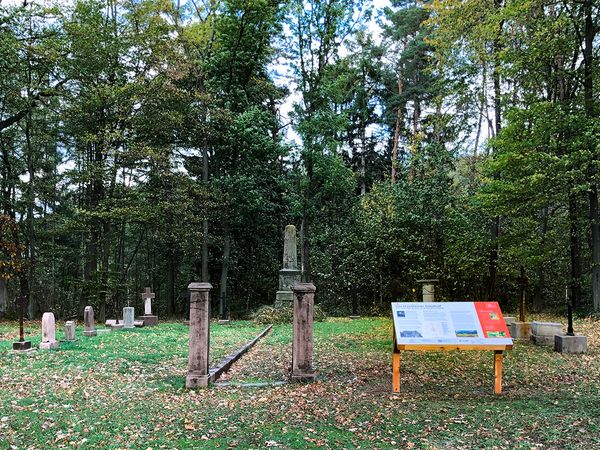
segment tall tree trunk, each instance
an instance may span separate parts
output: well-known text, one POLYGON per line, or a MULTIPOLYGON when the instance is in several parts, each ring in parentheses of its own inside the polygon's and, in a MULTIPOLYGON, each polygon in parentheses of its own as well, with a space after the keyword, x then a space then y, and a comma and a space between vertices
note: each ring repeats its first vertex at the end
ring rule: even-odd
MULTIPOLYGON (((203 229, 202 252, 202 269, 201 278, 203 282, 209 282, 209 277, 208 260, 209 256, 208 247, 208 236, 209 230, 208 219, 204 217, 203 222, 203 229)), ((208 184, 209 173, 208 154, 208 149, 206 144, 205 144, 202 151, 203 153, 203 166, 202 179, 205 186, 208 184)))
MULTIPOLYGON (((600 220, 598 208, 598 190, 596 180, 597 173, 595 168, 596 160, 595 156, 596 148, 596 141, 591 137, 588 145, 591 156, 589 179, 591 187, 588 194, 589 200, 589 214, 591 230, 592 264, 592 291, 593 305, 595 310, 600 310, 600 220)), ((583 4, 585 20, 584 42, 584 94, 586 117, 590 119, 595 118, 594 103, 593 68, 594 61, 593 44, 597 30, 593 21, 593 0, 586 0, 583 4)))
MULTIPOLYGON (((533 309, 536 311, 540 311, 544 308, 545 298, 544 292, 545 286, 545 277, 544 266, 542 262, 539 262, 536 268, 536 283, 534 287, 533 298, 533 309)), ((548 207, 543 207, 540 212, 540 221, 541 247, 544 247, 546 239, 548 224, 548 207)))
POLYGON ((396 182, 397 172, 398 156, 400 133, 401 126, 402 120, 402 109, 400 103, 400 97, 403 95, 404 87, 402 76, 402 71, 400 67, 398 70, 398 89, 399 103, 397 107, 396 114, 396 118, 394 138, 392 153, 392 159, 391 180, 392 184, 396 182))
POLYGON ((177 265, 175 252, 172 248, 168 250, 167 271, 167 313, 170 317, 175 314, 176 307, 175 303, 176 295, 176 281, 177 265))
MULTIPOLYGON (((223 251, 221 271, 220 279, 219 294, 219 303, 223 297, 229 301, 228 296, 228 291, 227 287, 228 279, 228 273, 230 262, 231 238, 231 232, 229 227, 225 225, 224 232, 224 236, 223 251)), ((223 313, 227 313, 224 310, 223 313)))

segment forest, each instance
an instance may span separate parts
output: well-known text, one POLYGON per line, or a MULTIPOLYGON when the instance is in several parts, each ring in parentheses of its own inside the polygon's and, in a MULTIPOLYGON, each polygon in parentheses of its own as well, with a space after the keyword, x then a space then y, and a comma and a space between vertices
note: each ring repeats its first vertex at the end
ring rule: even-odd
POLYGON ((523 285, 529 310, 566 310, 565 292, 578 311, 600 310, 600 230, 598 184, 600 180, 599 5, 592 0, 390 0, 82 0, 68 1, 0 1, 0 317, 15 317, 14 297, 29 297, 29 318, 51 310, 61 318, 81 316, 85 305, 93 305, 101 322, 128 304, 140 307, 143 286, 155 290, 158 314, 177 318, 186 314, 186 286, 193 281, 211 281, 213 301, 226 297, 233 317, 245 317, 258 306, 274 302, 283 248, 283 229, 289 223, 297 226, 303 279, 317 285, 316 302, 331 315, 347 315, 355 298, 364 314, 388 313, 390 301, 419 299, 419 278, 437 278, 436 297, 446 300, 495 300, 506 309, 515 309, 523 285))

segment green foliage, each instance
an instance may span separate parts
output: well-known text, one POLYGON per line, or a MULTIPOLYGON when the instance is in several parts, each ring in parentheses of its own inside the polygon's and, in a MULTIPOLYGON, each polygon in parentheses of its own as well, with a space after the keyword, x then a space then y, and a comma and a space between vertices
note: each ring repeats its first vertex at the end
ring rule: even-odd
MULTIPOLYGON (((251 319, 254 323, 266 325, 267 324, 281 324, 292 323, 293 319, 293 307, 289 305, 278 307, 265 305, 259 308, 251 314, 251 319)), ((313 305, 313 320, 316 322, 321 322, 326 321, 327 317, 323 309, 318 305, 313 305)))

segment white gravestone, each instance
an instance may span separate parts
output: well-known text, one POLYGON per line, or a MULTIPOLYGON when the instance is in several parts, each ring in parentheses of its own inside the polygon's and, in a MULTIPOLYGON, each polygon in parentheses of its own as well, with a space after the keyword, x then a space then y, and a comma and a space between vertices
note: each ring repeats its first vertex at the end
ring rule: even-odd
POLYGON ((54 314, 50 312, 43 313, 42 322, 42 341, 39 348, 41 349, 48 350, 57 349, 59 345, 58 341, 56 341, 56 327, 54 314))
POLYGON ((75 333, 76 325, 74 321, 66 321, 65 324, 65 328, 64 333, 65 337, 65 341, 75 341, 76 339, 75 333))

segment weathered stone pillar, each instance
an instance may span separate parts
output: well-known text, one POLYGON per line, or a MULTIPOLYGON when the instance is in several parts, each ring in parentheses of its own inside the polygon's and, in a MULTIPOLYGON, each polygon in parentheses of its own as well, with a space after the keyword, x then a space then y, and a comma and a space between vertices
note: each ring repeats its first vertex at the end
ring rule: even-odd
POLYGON ((292 381, 308 381, 314 379, 315 375, 312 365, 313 343, 313 315, 315 286, 311 283, 296 283, 292 288, 294 298, 292 368, 292 381))
POLYGON ((212 288, 211 283, 191 283, 188 287, 190 294, 190 322, 189 345, 188 370, 186 378, 186 388, 206 387, 209 383, 209 355, 210 333, 210 309, 209 292, 212 288))
POLYGON ((287 225, 285 229, 284 237, 283 268, 279 272, 279 288, 276 294, 275 306, 280 307, 286 305, 293 305, 292 285, 300 282, 300 271, 298 270, 297 255, 297 250, 296 227, 293 225, 287 225))
POLYGON ((435 284, 439 281, 436 279, 425 279, 423 280, 417 280, 417 283, 421 283, 423 286, 422 288, 423 302, 435 302, 435 284))
POLYGON ((65 324, 64 333, 65 337, 65 341, 75 341, 76 339, 76 325, 74 321, 66 321, 65 324))
POLYGON ((84 310, 84 336, 96 336, 97 332, 95 328, 94 311, 92 306, 86 306, 84 310))
POLYGON ((129 306, 123 308, 123 324, 125 329, 134 329, 135 327, 134 323, 135 319, 135 309, 134 307, 130 307, 129 306))

